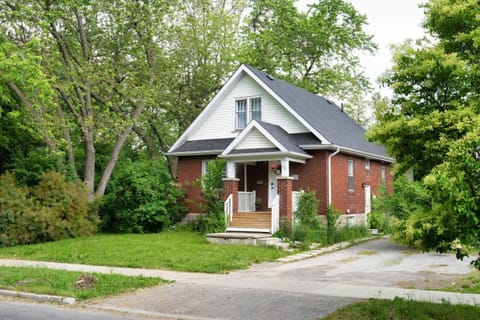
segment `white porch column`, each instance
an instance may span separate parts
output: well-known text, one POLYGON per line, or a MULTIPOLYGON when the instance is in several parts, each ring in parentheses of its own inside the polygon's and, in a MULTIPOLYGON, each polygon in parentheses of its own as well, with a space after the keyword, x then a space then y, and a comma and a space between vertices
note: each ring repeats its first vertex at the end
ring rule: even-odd
POLYGON ((289 169, 289 160, 287 159, 281 159, 281 176, 284 177, 288 177, 290 176, 289 169))
POLYGON ((235 178, 236 178, 236 167, 235 162, 228 160, 227 159, 227 163, 226 170, 227 168, 226 177, 230 179, 235 178))

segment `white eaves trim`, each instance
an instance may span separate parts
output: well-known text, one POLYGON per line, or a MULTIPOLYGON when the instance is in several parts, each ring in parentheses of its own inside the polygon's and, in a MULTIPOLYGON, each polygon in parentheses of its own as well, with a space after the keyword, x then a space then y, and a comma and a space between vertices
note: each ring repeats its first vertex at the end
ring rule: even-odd
POLYGON ((222 150, 210 150, 206 151, 189 151, 173 152, 169 152, 164 155, 171 156, 192 156, 211 155, 218 155, 222 153, 224 151, 222 150))
POLYGON ((288 150, 276 139, 255 120, 252 120, 247 126, 226 148, 221 155, 225 156, 233 150, 255 127, 258 131, 262 134, 277 148, 282 152, 287 152, 288 150))
POLYGON ((241 73, 245 71, 246 68, 243 64, 229 79, 223 86, 220 90, 213 98, 205 108, 199 115, 169 149, 168 154, 175 155, 172 151, 179 147, 183 142, 187 140, 192 131, 194 131, 215 109, 218 101, 228 94, 229 91, 232 90, 234 84, 240 80, 241 73))
POLYGON ((312 156, 308 155, 301 154, 288 152, 261 152, 257 153, 244 153, 240 154, 240 153, 232 155, 225 155, 227 156, 219 155, 218 157, 230 160, 234 162, 257 161, 255 162, 262 161, 267 161, 283 159, 293 162, 305 164, 307 159, 313 158, 312 156))
POLYGON ((260 79, 249 69, 243 64, 240 69, 242 69, 253 79, 265 90, 273 97, 286 109, 299 121, 307 128, 321 141, 326 144, 332 143, 322 135, 301 116, 287 103, 279 96, 265 83, 260 79))
POLYGON ((299 147, 304 150, 335 150, 340 149, 341 152, 366 158, 376 160, 392 163, 394 162, 394 158, 389 157, 357 150, 352 148, 344 147, 336 145, 331 144, 327 145, 322 145, 316 144, 318 145, 300 145, 299 147))

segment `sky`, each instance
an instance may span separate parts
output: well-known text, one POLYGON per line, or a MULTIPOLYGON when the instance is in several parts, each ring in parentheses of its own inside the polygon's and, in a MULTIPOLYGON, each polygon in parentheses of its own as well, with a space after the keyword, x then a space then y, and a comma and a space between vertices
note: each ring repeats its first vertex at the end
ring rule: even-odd
MULTIPOLYGON (((426 0, 347 0, 361 13, 367 16, 368 25, 363 29, 369 34, 374 35, 374 41, 379 47, 374 56, 368 55, 364 55, 360 56, 362 65, 366 74, 370 79, 374 90, 378 90, 379 88, 375 81, 384 72, 392 66, 390 45, 404 42, 407 39, 417 39, 423 37, 423 29, 420 27, 424 17, 422 8, 417 8, 419 4, 426 2, 426 0)), ((314 0, 298 0, 297 5, 301 8, 306 8, 306 4, 314 2, 314 0)), ((383 95, 389 94, 381 89, 383 95)))

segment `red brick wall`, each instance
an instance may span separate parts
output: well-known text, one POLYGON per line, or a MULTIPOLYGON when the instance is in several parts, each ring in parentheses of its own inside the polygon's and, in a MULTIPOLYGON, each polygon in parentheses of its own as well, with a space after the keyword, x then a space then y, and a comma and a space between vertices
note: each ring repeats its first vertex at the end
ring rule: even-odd
POLYGON ((328 181, 327 176, 327 160, 329 151, 320 151, 317 150, 308 152, 315 158, 307 160, 305 164, 296 163, 290 162, 290 175, 298 175, 299 179, 293 181, 293 190, 296 191, 303 190, 307 191, 315 189, 317 198, 319 201, 319 213, 323 214, 326 212, 327 204, 328 181))
POLYGON ((361 158, 343 154, 337 154, 332 159, 332 205, 343 214, 349 210, 351 214, 360 213, 365 213, 365 193, 361 183, 370 184, 372 197, 378 195, 381 184, 381 167, 385 165, 386 171, 386 177, 387 189, 391 190, 393 183, 393 177, 391 173, 391 165, 388 163, 384 163, 374 160, 370 160, 370 170, 365 168, 365 158, 361 158), (354 191, 348 191, 348 179, 347 172, 348 160, 354 160, 354 191))
POLYGON ((187 198, 186 204, 187 204, 190 213, 198 213, 202 212, 201 207, 205 202, 205 200, 201 194, 200 188, 194 183, 202 176, 202 160, 215 159, 215 156, 195 156, 191 157, 178 157, 178 166, 177 179, 180 185, 181 189, 187 192, 186 198, 187 198))
POLYGON ((292 223, 292 180, 289 178, 277 178, 277 188, 279 196, 280 196, 279 211, 280 218, 286 219, 287 222, 290 226, 292 223))

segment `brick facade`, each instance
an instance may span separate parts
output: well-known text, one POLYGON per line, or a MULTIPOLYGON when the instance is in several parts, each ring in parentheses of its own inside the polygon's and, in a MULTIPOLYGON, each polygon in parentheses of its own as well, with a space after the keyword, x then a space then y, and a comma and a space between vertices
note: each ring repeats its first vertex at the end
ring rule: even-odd
MULTIPOLYGON (((386 187, 389 192, 393 191, 393 177, 391 164, 370 159, 370 169, 365 169, 365 158, 339 153, 331 158, 332 188, 332 205, 343 214, 363 214, 365 210, 365 191, 362 184, 370 185, 372 197, 378 196, 381 186, 381 168, 385 166, 386 178, 386 187), (347 165, 348 160, 354 160, 354 190, 349 192, 348 187, 347 165)), ((281 197, 281 214, 291 220, 291 197, 285 197, 284 194, 289 194, 293 191, 306 190, 304 191, 315 190, 320 204, 319 209, 319 214, 325 214, 328 206, 328 157, 334 151, 326 150, 314 150, 309 152, 313 157, 304 164, 290 162, 290 176, 298 176, 298 180, 278 178, 277 190, 281 197)), ((192 157, 180 157, 178 163, 178 180, 183 190, 187 192, 187 204, 191 213, 201 212, 201 206, 204 202, 200 189, 194 182, 200 178, 202 173, 202 160, 214 159, 214 156, 196 156, 192 157)), ((263 161, 247 166, 247 191, 256 191, 257 197, 262 200, 262 206, 257 210, 267 210, 268 198, 268 163, 263 161)), ((230 193, 235 194, 239 191, 244 191, 244 167, 241 162, 236 169, 238 179, 227 179, 224 184, 224 193, 226 198, 230 193)), ((238 208, 238 195, 234 204, 234 208, 238 208)))
POLYGON ((365 164, 365 158, 342 154, 337 154, 332 159, 332 203, 337 210, 344 214, 348 213, 353 214, 365 213, 365 194, 364 185, 369 185, 371 189, 371 194, 372 198, 378 195, 381 188, 381 168, 385 166, 386 178, 386 187, 390 192, 393 188, 393 177, 391 173, 391 164, 374 160, 370 160, 370 169, 366 169, 365 164), (348 191, 348 176, 347 174, 348 160, 353 160, 354 166, 354 187, 353 191, 348 191))
POLYGON ((233 196, 232 206, 233 212, 237 212, 238 210, 238 199, 239 183, 239 179, 233 178, 225 178, 221 181, 223 181, 223 187, 224 201, 228 198, 230 194, 233 196))
POLYGON ((292 223, 292 190, 293 182, 291 178, 287 177, 277 177, 277 190, 280 197, 279 207, 279 211, 280 219, 285 219, 290 226, 292 223))
POLYGON ((205 204, 205 200, 201 193, 199 186, 199 180, 202 175, 202 160, 208 160, 215 159, 215 156, 194 156, 190 157, 179 157, 178 161, 177 178, 181 189, 186 192, 186 204, 189 210, 189 213, 198 213, 203 212, 201 207, 205 204))

